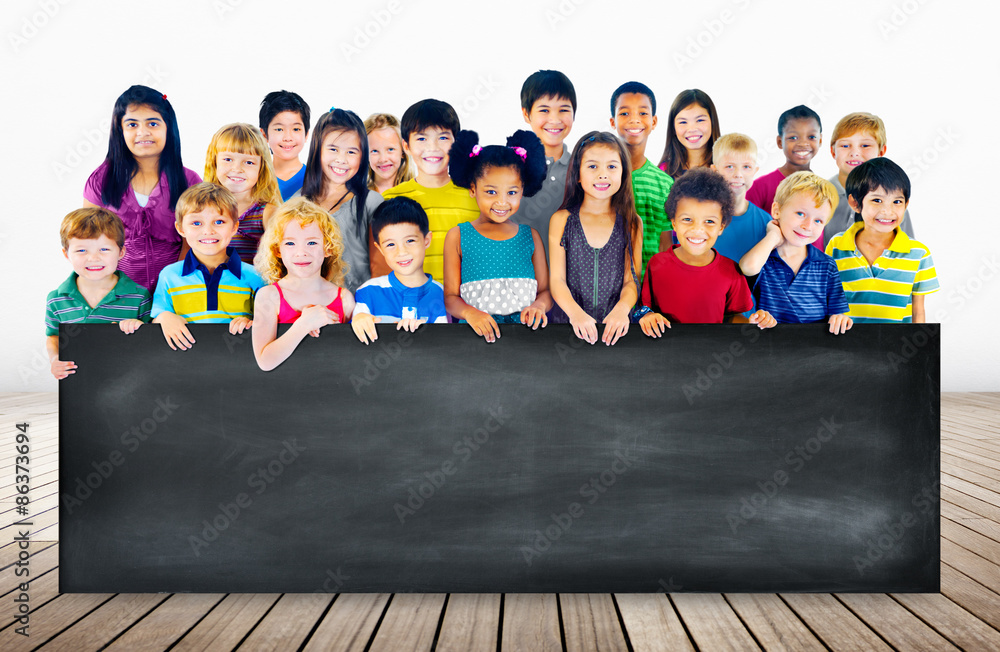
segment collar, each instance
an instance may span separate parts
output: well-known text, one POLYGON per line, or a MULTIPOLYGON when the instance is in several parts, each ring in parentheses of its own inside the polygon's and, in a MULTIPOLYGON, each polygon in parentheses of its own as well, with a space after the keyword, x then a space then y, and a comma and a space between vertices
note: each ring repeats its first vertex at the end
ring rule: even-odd
MULTIPOLYGON (((811 243, 805 246, 806 252, 806 256, 801 266, 803 267, 824 257, 826 255, 811 243)), ((787 266, 787 263, 781 257, 776 247, 770 252, 769 257, 780 261, 787 266)))
MULTIPOLYGON (((854 251, 857 249, 856 240, 856 236, 864 227, 864 222, 855 222, 838 238, 834 241, 836 249, 847 251, 854 251)), ((894 238, 887 251, 905 254, 911 252, 911 242, 909 237, 898 227, 896 227, 894 238)))
MULTIPOLYGON (((208 275, 207 267, 201 261, 197 259, 193 250, 190 248, 183 262, 182 272, 182 276, 186 276, 196 271, 201 271, 208 275)), ((242 262, 238 254, 233 247, 227 247, 226 250, 228 257, 227 261, 218 267, 227 269, 237 278, 241 278, 242 262)))
POLYGON ((401 283, 397 277, 394 271, 391 271, 388 276, 390 284, 394 289, 402 293, 411 292, 415 292, 422 296, 422 295, 427 293, 433 285, 433 279, 431 274, 425 273, 426 279, 427 279, 423 285, 412 288, 401 283))
MULTIPOLYGON (((132 285, 136 285, 120 270, 115 270, 118 278, 114 287, 105 296, 101 303, 113 296, 116 298, 121 295, 129 293, 132 285)), ((69 296, 74 297, 81 301, 85 301, 79 290, 77 283, 78 279, 78 275, 74 270, 61 285, 57 289, 57 293, 69 296)))

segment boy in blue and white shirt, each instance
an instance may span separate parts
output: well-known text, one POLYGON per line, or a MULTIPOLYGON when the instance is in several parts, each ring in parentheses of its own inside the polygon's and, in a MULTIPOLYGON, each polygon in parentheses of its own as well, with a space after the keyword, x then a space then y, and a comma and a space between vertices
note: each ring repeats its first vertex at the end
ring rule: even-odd
POLYGON ((392 271, 388 275, 370 279, 358 288, 355 294, 356 303, 351 322, 355 333, 361 342, 368 344, 378 338, 374 323, 397 323, 397 328, 413 332, 422 323, 448 323, 448 318, 444 303, 443 286, 423 270, 426 249, 432 244, 427 214, 419 203, 406 197, 395 197, 384 202, 373 212, 371 228, 375 245, 382 254, 392 271))

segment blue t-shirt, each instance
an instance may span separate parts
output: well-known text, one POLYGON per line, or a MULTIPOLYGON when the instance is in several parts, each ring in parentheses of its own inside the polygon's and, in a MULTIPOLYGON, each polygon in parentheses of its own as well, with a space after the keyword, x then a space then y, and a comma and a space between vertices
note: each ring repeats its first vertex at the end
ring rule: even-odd
POLYGON ((369 279, 356 290, 355 297, 356 303, 353 314, 370 314, 381 319, 380 323, 394 323, 406 318, 426 319, 428 323, 447 323, 448 319, 443 297, 443 286, 428 274, 424 285, 414 288, 407 287, 398 280, 394 271, 388 275, 369 279))
POLYGON ((745 254, 764 238, 767 225, 771 222, 772 216, 750 202, 748 209, 741 215, 733 216, 729 223, 718 238, 714 246, 717 252, 738 263, 745 254))
POLYGON ((283 202, 286 201, 302 188, 304 181, 306 166, 302 165, 298 172, 286 181, 277 178, 279 187, 283 202))
POLYGON ((847 313, 850 309, 834 259, 811 245, 806 245, 806 257, 796 275, 781 257, 777 249, 773 250, 759 273, 753 292, 758 308, 769 312, 780 323, 809 323, 825 321, 831 315, 847 313))

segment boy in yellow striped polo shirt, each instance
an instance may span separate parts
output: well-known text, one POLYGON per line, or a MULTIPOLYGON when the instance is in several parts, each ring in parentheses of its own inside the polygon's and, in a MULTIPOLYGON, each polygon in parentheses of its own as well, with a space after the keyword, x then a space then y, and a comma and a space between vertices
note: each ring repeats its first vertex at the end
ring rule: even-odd
POLYGON ((164 268, 160 273, 153 299, 152 315, 154 323, 160 324, 167 343, 173 349, 189 350, 195 341, 187 326, 188 322, 207 323, 229 323, 229 333, 241 333, 252 324, 254 294, 265 283, 250 263, 241 261, 238 253, 228 246, 239 225, 236 200, 232 193, 223 187, 205 182, 191 186, 177 199, 175 228, 190 248, 183 259, 164 268))
POLYGON ((925 323, 924 296, 940 289, 932 257, 927 246, 907 236, 900 227, 909 202, 910 182, 903 169, 887 158, 875 158, 858 165, 847 177, 845 188, 850 208, 861 215, 862 219, 834 237, 827 245, 826 253, 835 259, 850 308, 848 315, 857 323, 925 323))

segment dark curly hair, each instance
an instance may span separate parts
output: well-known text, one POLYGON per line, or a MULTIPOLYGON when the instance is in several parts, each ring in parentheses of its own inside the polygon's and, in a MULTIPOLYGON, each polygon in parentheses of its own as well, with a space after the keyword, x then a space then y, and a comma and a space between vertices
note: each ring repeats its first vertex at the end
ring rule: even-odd
POLYGON ((475 131, 463 130, 457 133, 449 154, 449 173, 453 182, 460 187, 469 188, 484 175, 488 168, 513 168, 518 171, 523 187, 523 196, 530 197, 536 194, 540 189, 547 173, 544 148, 540 140, 532 131, 519 130, 506 139, 506 146, 492 145, 482 147, 476 155, 472 154, 479 141, 479 136, 475 131), (523 148, 527 155, 523 158, 514 150, 518 147, 523 148))
POLYGON ((684 198, 688 198, 703 202, 715 202, 720 205, 723 227, 727 226, 732 218, 734 207, 734 200, 728 183, 722 175, 708 168, 701 167, 690 170, 680 177, 671 188, 665 206, 665 211, 668 217, 672 220, 676 212, 679 201, 684 198))

